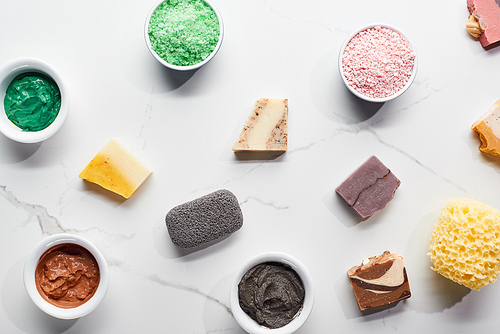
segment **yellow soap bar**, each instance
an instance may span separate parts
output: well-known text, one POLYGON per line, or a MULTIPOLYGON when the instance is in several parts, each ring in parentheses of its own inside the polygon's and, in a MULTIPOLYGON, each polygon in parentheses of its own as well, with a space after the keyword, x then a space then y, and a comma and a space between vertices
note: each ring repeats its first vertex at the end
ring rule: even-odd
POLYGON ((288 134, 287 124, 288 118, 288 99, 277 99, 263 98, 257 100, 254 108, 242 130, 238 139, 232 148, 234 152, 245 151, 286 151, 288 134))
POLYGON ((132 154, 116 140, 111 139, 96 155, 79 175, 79 177, 88 181, 99 185, 104 188, 122 196, 128 199, 149 176, 153 172, 145 166, 132 154))

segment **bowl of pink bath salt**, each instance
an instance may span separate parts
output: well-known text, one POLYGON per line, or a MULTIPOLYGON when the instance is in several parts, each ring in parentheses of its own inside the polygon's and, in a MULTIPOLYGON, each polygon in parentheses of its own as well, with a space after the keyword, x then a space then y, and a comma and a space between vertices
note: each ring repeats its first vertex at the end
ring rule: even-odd
POLYGON ((339 71, 346 86, 353 94, 362 99, 371 102, 385 102, 393 99, 404 93, 411 85, 416 75, 417 67, 417 58, 415 50, 410 40, 401 30, 386 24, 372 24, 360 28, 353 32, 344 42, 339 53, 339 71))

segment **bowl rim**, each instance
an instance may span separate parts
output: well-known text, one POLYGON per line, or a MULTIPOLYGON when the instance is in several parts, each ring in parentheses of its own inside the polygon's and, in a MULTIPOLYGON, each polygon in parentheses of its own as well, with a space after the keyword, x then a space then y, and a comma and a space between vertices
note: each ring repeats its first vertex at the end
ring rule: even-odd
POLYGON ((0 111, 0 131, 7 137, 15 141, 23 143, 35 143, 43 141, 51 137, 61 128, 67 117, 69 110, 69 96, 67 87, 59 72, 49 64, 37 58, 31 57, 20 57, 9 61, 0 66, 0 100, 1 104, 0 111), (14 78, 22 74, 32 72, 39 73, 45 75, 52 79, 57 85, 59 89, 61 97, 61 106, 58 114, 55 119, 50 125, 43 129, 38 131, 24 131, 9 120, 5 112, 4 104, 4 100, 7 88, 14 78))
POLYGON ((222 16, 217 8, 211 1, 207 0, 201 0, 209 5, 216 14, 219 24, 219 39, 214 49, 209 56, 202 61, 198 63, 191 65, 186 66, 182 66, 171 64, 166 61, 162 58, 152 49, 151 44, 149 37, 148 31, 150 20, 152 15, 159 5, 167 0, 159 0, 150 10, 146 18, 144 29, 144 36, 147 47, 151 54, 164 66, 173 70, 182 71, 190 71, 198 69, 213 59, 218 52, 221 47, 224 36, 224 26, 222 16))
POLYGON ((372 102, 380 103, 389 101, 394 99, 406 92, 413 82, 415 78, 417 73, 418 63, 418 58, 416 50, 414 45, 409 37, 400 29, 395 26, 385 23, 377 22, 362 26, 354 30, 344 41, 339 51, 338 62, 338 68, 342 79, 345 85, 351 93, 360 98, 367 101, 372 102), (414 63, 411 75, 404 87, 394 94, 386 97, 380 98, 375 98, 364 95, 359 92, 350 86, 344 74, 342 63, 342 57, 344 53, 346 47, 353 37, 359 33, 365 30, 369 29, 374 27, 383 27, 391 29, 397 32, 405 38, 408 42, 411 47, 413 52, 415 56, 414 63))
POLYGON ((247 261, 237 272, 232 282, 230 289, 230 307, 233 315, 237 323, 247 332, 253 334, 291 334, 298 330, 306 321, 311 314, 314 303, 315 292, 314 291, 314 286, 311 275, 305 266, 298 260, 292 256, 282 252, 266 252, 255 256, 247 261), (266 262, 280 262, 292 268, 300 277, 304 286, 305 292, 305 297, 303 306, 299 313, 291 322, 284 326, 279 328, 273 329, 260 325, 241 309, 239 304, 238 289, 238 285, 243 275, 254 266, 266 262))
POLYGON ((39 241, 34 247, 26 259, 23 273, 23 277, 25 289, 33 303, 44 312, 56 318, 63 319, 76 319, 84 316, 94 311, 104 298, 108 289, 109 279, 107 264, 101 252, 88 240, 80 236, 67 233, 60 233, 45 238, 39 241), (35 281, 35 271, 40 258, 46 251, 54 246, 67 243, 81 246, 88 250, 94 257, 98 263, 100 274, 100 281, 97 289, 94 295, 86 302, 78 307, 65 309, 66 308, 60 308, 46 301, 40 294, 37 289, 35 281))

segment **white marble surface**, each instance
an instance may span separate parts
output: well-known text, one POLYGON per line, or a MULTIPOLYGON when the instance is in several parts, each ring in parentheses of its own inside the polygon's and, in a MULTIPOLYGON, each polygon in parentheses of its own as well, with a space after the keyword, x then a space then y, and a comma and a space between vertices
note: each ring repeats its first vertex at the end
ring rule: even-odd
POLYGON ((430 1, 388 0, 331 1, 261 0, 213 0, 224 17, 226 32, 221 51, 208 65, 190 76, 175 74, 161 67, 146 49, 143 34, 145 16, 156 1, 0 1, 0 63, 24 56, 38 57, 55 67, 67 82, 71 96, 70 112, 64 126, 55 136, 40 144, 18 144, 0 135, 0 333, 243 333, 229 311, 229 285, 235 273, 246 260, 265 251, 282 251, 296 257, 309 269, 317 288, 313 312, 299 333, 411 333, 435 331, 466 332, 497 328, 500 282, 476 292, 462 287, 432 272, 426 254, 432 227, 444 203, 452 197, 469 197, 499 208, 500 161, 478 152, 479 140, 469 127, 500 95, 497 78, 500 71, 500 48, 485 51, 464 29, 468 14, 465 0, 430 1), (42 237, 59 232, 71 232, 91 240, 103 253, 110 267, 110 284, 107 296, 95 312, 79 320, 65 321, 47 316, 30 301, 23 287, 22 270, 27 254, 42 237), (385 22, 401 28, 413 41, 419 57, 419 70, 413 86, 397 100, 380 105, 363 103, 345 89, 337 71, 337 53, 345 37, 354 29, 372 22, 385 22), (229 238, 196 252, 181 252, 171 243, 163 220, 172 207, 221 188, 229 189, 238 197, 244 216, 244 226, 229 238), (390 309, 363 315, 358 310, 346 274, 348 268, 387 249, 404 256, 413 296, 390 309), (256 99, 263 97, 289 98, 289 151, 275 159, 239 159, 230 149, 256 99), (112 137, 120 139, 154 171, 134 196, 126 201, 78 178, 79 173, 98 150, 112 137), (402 182, 391 204, 365 221, 356 217, 333 189, 370 155, 377 155, 402 182))

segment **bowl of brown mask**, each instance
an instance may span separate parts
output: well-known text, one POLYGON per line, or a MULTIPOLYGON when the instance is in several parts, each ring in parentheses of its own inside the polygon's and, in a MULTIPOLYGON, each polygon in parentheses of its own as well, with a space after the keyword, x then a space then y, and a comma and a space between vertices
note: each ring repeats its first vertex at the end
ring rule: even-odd
POLYGON ((24 269, 24 282, 27 293, 36 306, 46 313, 54 317, 62 319, 74 319, 82 317, 95 310, 105 296, 108 285, 108 269, 104 258, 98 249, 89 241, 79 236, 65 233, 50 236, 40 241, 32 250, 26 261, 24 269))

